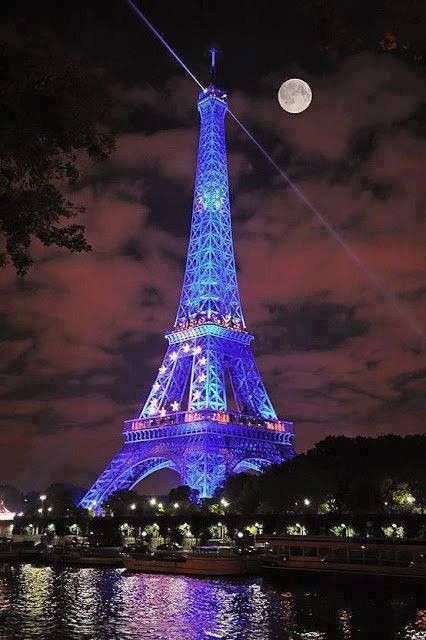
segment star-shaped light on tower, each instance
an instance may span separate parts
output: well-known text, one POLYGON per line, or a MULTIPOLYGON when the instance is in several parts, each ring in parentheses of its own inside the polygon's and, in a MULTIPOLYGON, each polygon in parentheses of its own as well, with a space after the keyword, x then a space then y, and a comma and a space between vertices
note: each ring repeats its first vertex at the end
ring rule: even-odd
POLYGON ((162 365, 159 370, 160 374, 164 374, 165 373, 167 369, 165 365, 162 365))
POLYGON ((179 403, 177 401, 173 401, 175 402, 171 403, 171 407, 173 411, 178 411, 179 409, 179 403))

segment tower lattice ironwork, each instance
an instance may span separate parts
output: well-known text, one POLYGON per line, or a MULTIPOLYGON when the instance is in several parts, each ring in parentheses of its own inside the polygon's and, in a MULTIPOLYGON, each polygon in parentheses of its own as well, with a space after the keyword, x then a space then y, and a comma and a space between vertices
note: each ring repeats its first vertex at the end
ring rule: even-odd
POLYGON ((179 472, 182 482, 199 492, 200 497, 210 497, 228 474, 248 469, 261 470, 267 465, 284 461, 294 455, 292 424, 277 417, 256 365, 250 345, 253 336, 247 331, 242 311, 237 281, 232 237, 225 138, 225 117, 227 109, 227 95, 212 85, 199 94, 198 107, 201 123, 190 238, 183 287, 174 328, 166 335, 169 345, 155 381, 141 412, 135 419, 126 421, 124 427, 124 444, 81 501, 81 506, 98 510, 104 500, 116 490, 130 488, 147 476, 162 468, 171 468, 179 472))

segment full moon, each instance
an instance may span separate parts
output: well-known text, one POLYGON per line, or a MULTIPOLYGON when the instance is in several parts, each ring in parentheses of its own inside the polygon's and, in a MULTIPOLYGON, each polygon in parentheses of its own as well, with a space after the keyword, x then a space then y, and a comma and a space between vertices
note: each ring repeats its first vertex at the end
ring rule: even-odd
POLYGON ((294 78, 286 81, 282 84, 278 92, 278 100, 282 108, 289 113, 299 113, 305 110, 310 104, 312 100, 312 92, 310 87, 304 80, 294 78))

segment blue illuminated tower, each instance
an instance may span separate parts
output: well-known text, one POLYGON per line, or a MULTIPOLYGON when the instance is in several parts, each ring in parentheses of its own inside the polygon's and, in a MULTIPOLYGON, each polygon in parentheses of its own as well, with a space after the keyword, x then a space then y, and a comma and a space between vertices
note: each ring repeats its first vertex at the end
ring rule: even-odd
POLYGON ((113 491, 132 487, 145 477, 162 468, 171 468, 179 472, 182 482, 199 491, 200 497, 209 497, 229 474, 248 469, 260 471, 267 465, 284 461, 294 455, 292 443, 293 431, 291 423, 278 419, 257 368, 250 345, 253 336, 247 331, 241 307, 235 265, 231 226, 224 122, 227 109, 227 95, 212 84, 199 95, 198 105, 201 123, 190 238, 183 286, 174 328, 166 336, 169 344, 151 391, 139 415, 124 424, 124 444, 82 500, 82 506, 99 510, 101 504, 113 491))

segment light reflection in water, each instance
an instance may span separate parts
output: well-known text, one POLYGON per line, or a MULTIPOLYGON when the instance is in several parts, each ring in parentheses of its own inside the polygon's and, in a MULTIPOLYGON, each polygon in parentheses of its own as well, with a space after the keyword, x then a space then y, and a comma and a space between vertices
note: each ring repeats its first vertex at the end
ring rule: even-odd
POLYGON ((418 640, 424 637, 422 629, 425 619, 412 596, 404 594, 395 599, 377 598, 376 604, 363 600, 362 590, 347 600, 336 590, 325 591, 316 586, 307 590, 296 585, 282 587, 265 582, 259 578, 229 579, 201 579, 177 576, 131 574, 121 569, 35 567, 30 565, 0 565, 0 640, 54 640, 65 638, 69 640, 326 640, 355 640, 373 629, 383 637, 398 640, 418 640))

